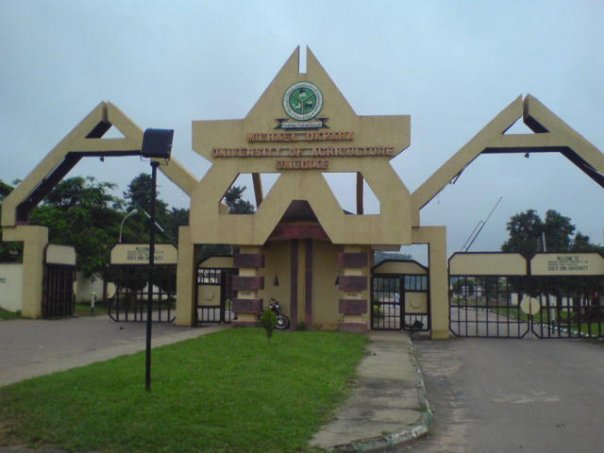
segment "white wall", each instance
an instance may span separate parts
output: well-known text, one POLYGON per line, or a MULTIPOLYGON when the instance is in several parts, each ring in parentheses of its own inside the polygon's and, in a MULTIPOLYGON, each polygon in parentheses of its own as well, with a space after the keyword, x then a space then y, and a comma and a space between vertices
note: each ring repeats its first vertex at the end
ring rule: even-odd
POLYGON ((0 266, 0 307, 6 310, 13 311, 22 310, 23 275, 23 265, 20 263, 2 263, 0 266))
POLYGON ((101 300, 103 296, 103 281, 101 277, 97 275, 93 275, 85 278, 83 272, 76 272, 76 285, 75 289, 76 295, 76 303, 84 302, 88 302, 91 300, 91 296, 93 292, 96 294, 96 301, 101 300))

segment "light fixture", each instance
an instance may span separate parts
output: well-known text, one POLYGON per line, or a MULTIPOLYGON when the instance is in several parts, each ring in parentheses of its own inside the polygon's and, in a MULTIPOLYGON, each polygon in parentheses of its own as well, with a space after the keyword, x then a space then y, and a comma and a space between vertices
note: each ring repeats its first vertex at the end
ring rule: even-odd
POLYGON ((141 153, 143 157, 169 159, 170 157, 174 131, 170 129, 153 129, 149 128, 144 131, 143 140, 141 153))
POLYGON ((273 286, 277 287, 280 286, 279 277, 278 279, 278 275, 279 274, 275 273, 273 284, 273 286))

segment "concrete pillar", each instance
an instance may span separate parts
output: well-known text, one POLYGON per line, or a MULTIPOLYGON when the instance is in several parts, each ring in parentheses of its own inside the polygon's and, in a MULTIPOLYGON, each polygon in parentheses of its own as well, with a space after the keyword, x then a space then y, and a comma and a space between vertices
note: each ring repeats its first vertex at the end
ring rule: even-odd
POLYGON ((431 335, 432 339, 449 339, 449 311, 448 288, 447 256, 446 239, 446 227, 414 227, 412 231, 412 239, 414 244, 427 244, 429 248, 429 271, 430 303, 431 335))
POLYGON ((195 247, 190 238, 190 226, 179 226, 178 249, 177 274, 177 288, 176 315, 175 324, 179 326, 193 326, 196 322, 196 317, 195 313, 196 307, 195 293, 196 277, 195 247))
POLYGON ((28 318, 42 318, 43 288, 45 258, 45 251, 48 244, 48 227, 39 226, 24 225, 15 227, 3 227, 3 241, 24 242, 23 253, 23 267, 22 316, 28 318))

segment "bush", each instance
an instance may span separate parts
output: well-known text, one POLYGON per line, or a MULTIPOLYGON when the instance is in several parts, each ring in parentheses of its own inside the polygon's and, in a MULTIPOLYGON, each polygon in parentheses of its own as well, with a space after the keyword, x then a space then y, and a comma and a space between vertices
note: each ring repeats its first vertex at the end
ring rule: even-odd
POLYGON ((268 342, 272 337, 273 331, 275 327, 277 319, 276 320, 276 315, 270 308, 265 310, 264 310, 260 317, 261 325, 265 330, 267 337, 268 342))

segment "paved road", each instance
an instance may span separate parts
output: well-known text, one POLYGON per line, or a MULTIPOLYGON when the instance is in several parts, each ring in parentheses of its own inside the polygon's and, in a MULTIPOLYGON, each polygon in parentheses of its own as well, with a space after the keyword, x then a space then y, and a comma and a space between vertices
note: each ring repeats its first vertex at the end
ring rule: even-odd
MULTIPOLYGON (((52 320, 22 320, 0 321, 0 386, 5 385, 28 378, 76 367, 126 354, 131 354, 145 349, 145 323, 128 322, 116 323, 107 316, 68 318, 52 320)), ((154 323, 152 328, 153 336, 152 347, 164 345, 210 333, 223 327, 185 328, 165 323, 154 323)))
POLYGON ((398 451, 419 453, 496 452, 538 452, 559 453, 578 452, 587 453, 604 451, 604 343, 577 340, 497 339, 454 339, 448 342, 415 341, 415 345, 424 373, 429 400, 435 413, 435 419, 430 436, 398 451))

